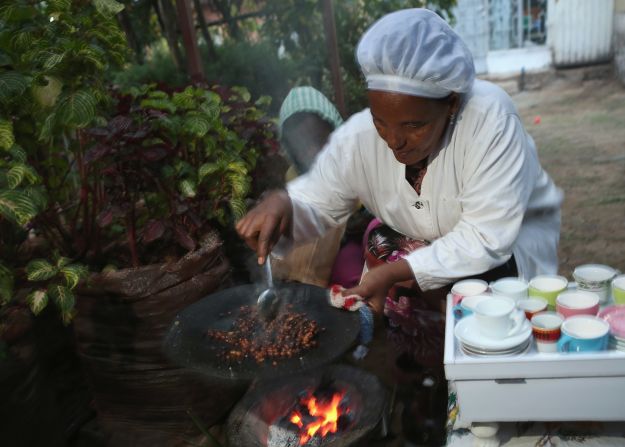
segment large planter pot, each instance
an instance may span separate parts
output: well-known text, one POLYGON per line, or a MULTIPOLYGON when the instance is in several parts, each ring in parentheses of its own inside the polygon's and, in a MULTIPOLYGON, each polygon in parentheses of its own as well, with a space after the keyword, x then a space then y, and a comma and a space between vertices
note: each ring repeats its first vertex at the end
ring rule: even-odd
POLYGON ((161 348, 163 336, 179 311, 219 288, 228 276, 229 267, 221 252, 221 243, 217 237, 213 237, 199 249, 172 264, 153 265, 96 275, 91 278, 87 287, 80 289, 77 301, 77 314, 74 325, 78 348, 91 384, 99 421, 112 446, 164 446, 189 445, 187 441, 200 435, 200 431, 191 418, 196 418, 205 427, 210 427, 220 420, 246 389, 243 384, 217 382, 170 364, 163 355, 161 348))

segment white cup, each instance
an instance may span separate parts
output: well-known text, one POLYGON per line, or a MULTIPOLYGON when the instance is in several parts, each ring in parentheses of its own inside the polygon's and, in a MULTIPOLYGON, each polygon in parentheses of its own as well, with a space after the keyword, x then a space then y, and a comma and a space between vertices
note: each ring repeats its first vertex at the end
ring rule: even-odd
POLYGON ((475 308, 474 313, 480 330, 483 335, 496 339, 502 339, 519 333, 525 320, 523 312, 517 310, 513 299, 505 297, 493 297, 479 302, 475 308))
POLYGON ((498 296, 502 296, 511 298, 517 302, 528 297, 528 283, 520 278, 514 277, 506 277, 497 280, 491 283, 490 287, 493 295, 498 296))
POLYGON ((587 291, 595 293, 599 297, 600 303, 606 303, 610 293, 610 285, 612 280, 617 274, 616 270, 606 265, 596 264, 586 264, 577 267, 574 269, 573 276, 577 285, 577 290, 587 291))

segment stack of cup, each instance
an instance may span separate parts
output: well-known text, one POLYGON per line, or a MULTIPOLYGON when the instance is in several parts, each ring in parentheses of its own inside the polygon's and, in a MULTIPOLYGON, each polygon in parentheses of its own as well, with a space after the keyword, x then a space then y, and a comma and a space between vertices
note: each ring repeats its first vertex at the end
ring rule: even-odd
POLYGON ((608 301, 610 293, 610 284, 617 274, 617 271, 607 265, 595 264, 587 264, 576 267, 574 270, 573 275, 576 283, 577 290, 595 293, 599 297, 599 301, 602 305, 608 301))

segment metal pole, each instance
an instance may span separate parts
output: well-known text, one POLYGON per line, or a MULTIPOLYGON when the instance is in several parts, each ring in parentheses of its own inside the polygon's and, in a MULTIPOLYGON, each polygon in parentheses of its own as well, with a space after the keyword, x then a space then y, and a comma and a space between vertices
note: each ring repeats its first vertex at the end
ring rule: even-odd
POLYGON ((324 26, 330 64, 330 68, 332 75, 332 79, 335 95, 335 102, 340 114, 345 118, 346 116, 345 103, 340 71, 340 60, 339 56, 335 22, 333 8, 332 0, 322 0, 322 10, 324 26))
POLYGON ((518 48, 523 48, 523 19, 524 21, 523 12, 523 0, 517 0, 517 13, 518 17, 517 22, 517 44, 518 48))
POLYGON ((193 82, 200 82, 204 80, 204 75, 200 61, 200 57, 197 42, 192 16, 192 10, 188 0, 176 0, 176 4, 179 23, 182 34, 186 54, 188 74, 193 82))

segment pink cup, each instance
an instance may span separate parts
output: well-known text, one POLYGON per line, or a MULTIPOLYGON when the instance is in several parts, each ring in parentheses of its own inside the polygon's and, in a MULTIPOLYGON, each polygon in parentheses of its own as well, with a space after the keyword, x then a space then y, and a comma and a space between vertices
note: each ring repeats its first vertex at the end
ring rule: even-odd
POLYGON ((561 314, 566 318, 576 315, 589 315, 596 316, 599 310, 599 297, 595 293, 576 290, 578 291, 569 291, 561 293, 556 300, 556 306, 557 312, 561 314))
POLYGON ((470 296, 474 296, 482 294, 488 290, 488 283, 482 280, 476 279, 467 279, 458 282, 454 284, 451 291, 452 297, 452 301, 454 306, 461 302, 463 298, 470 296))

